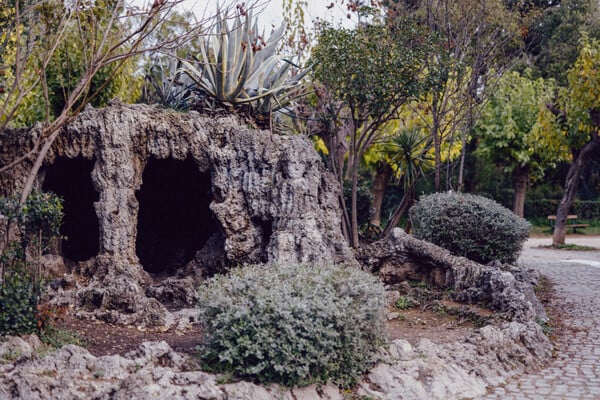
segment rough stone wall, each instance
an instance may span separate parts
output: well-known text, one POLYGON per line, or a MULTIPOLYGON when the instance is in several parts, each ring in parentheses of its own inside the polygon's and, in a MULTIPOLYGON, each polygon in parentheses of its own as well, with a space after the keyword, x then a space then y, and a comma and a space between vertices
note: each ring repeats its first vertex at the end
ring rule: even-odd
POLYGON ((456 301, 475 304, 484 304, 496 311, 503 313, 510 320, 528 322, 547 318, 543 307, 535 295, 533 287, 537 280, 537 274, 533 271, 526 271, 510 265, 483 265, 466 258, 452 255, 449 251, 430 243, 414 238, 397 227, 389 237, 360 248, 356 258, 365 268, 379 275, 387 284, 394 284, 406 280, 424 281, 438 287, 452 289, 452 296, 456 301))
MULTIPOLYGON (((307 139, 299 136, 281 136, 246 128, 234 116, 211 118, 194 112, 181 113, 153 106, 115 104, 103 109, 88 108, 66 127, 52 148, 45 162, 51 165, 56 157, 96 159, 92 175, 94 185, 100 196, 95 205, 100 227, 99 263, 109 269, 115 266, 120 269, 139 264, 135 247, 138 211, 139 207, 135 194, 141 188, 143 170, 150 157, 184 160, 191 155, 201 172, 211 172, 213 200, 210 207, 222 229, 222 236, 208 241, 214 247, 199 254, 209 253, 223 262, 353 262, 353 256, 340 233, 340 212, 337 197, 339 190, 307 139)), ((0 138, 0 165, 4 165, 33 146, 31 131, 14 130, 0 138)), ((0 189, 2 196, 20 190, 32 162, 27 161, 0 176, 0 189)), ((196 263, 201 267, 204 260, 200 256, 196 263)))

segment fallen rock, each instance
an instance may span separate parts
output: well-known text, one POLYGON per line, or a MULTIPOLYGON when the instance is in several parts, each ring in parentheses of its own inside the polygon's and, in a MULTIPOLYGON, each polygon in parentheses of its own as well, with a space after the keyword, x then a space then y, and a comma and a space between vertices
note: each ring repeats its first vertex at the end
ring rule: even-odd
POLYGON ((430 243, 415 238, 396 228, 389 237, 360 248, 357 253, 357 260, 367 269, 379 275, 386 283, 397 284, 406 280, 417 280, 442 288, 452 289, 452 296, 456 301, 473 304, 484 304, 494 310, 505 314, 507 319, 528 322, 536 319, 543 320, 547 319, 542 305, 538 301, 533 290, 532 281, 535 275, 523 273, 515 274, 508 270, 481 264, 462 257, 452 255, 449 251, 430 243))

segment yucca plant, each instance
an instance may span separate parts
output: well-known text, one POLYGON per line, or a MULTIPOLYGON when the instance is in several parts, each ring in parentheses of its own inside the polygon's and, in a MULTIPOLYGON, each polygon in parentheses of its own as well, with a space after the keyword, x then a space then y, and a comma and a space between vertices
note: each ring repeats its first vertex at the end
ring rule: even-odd
POLYGON ((276 48, 286 29, 283 24, 265 40, 263 36, 258 34, 258 27, 255 20, 251 29, 251 11, 244 15, 238 15, 234 18, 229 17, 227 11, 222 14, 219 10, 214 30, 202 44, 200 53, 191 60, 183 60, 181 71, 194 81, 198 89, 211 97, 217 102, 227 107, 237 109, 244 106, 249 106, 252 113, 257 117, 266 115, 286 107, 302 93, 302 79, 309 70, 302 70, 289 59, 276 53, 276 48), (231 29, 227 21, 232 22, 231 29))

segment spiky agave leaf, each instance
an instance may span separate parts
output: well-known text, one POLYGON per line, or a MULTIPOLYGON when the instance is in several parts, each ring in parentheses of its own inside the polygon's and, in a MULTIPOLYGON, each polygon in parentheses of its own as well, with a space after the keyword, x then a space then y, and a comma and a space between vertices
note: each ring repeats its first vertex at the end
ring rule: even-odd
POLYGON ((277 110, 283 104, 289 104, 292 98, 286 99, 287 94, 300 87, 301 79, 306 75, 307 70, 301 71, 294 76, 291 75, 292 62, 274 52, 285 31, 283 23, 264 43, 259 43, 258 28, 255 21, 252 30, 250 29, 252 18, 250 11, 244 19, 239 15, 232 19, 234 25, 229 28, 227 11, 222 14, 218 10, 217 17, 216 31, 205 40, 195 62, 187 60, 182 61, 182 72, 191 78, 199 88, 220 103, 233 106, 249 104, 255 112, 263 113, 277 110))

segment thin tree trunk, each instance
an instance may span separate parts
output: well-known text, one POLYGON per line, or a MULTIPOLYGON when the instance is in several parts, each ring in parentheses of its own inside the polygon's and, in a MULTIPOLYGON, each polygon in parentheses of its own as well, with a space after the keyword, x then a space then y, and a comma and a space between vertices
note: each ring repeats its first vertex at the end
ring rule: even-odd
POLYGON ((351 239, 352 237, 351 246, 354 248, 358 248, 359 243, 358 224, 357 200, 358 180, 358 164, 352 166, 351 201, 351 239))
POLYGON ((583 168, 587 162, 590 155, 600 147, 600 137, 596 131, 592 140, 582 147, 578 153, 573 153, 573 161, 569 169, 565 183, 565 189, 557 210, 556 217, 556 221, 553 234, 553 246, 564 245, 567 231, 567 218, 570 209, 573 204, 583 168))
POLYGON ((437 112, 438 100, 435 96, 432 102, 432 112, 433 124, 431 130, 431 134, 433 138, 434 147, 435 167, 435 175, 434 177, 435 189, 436 193, 441 191, 441 170, 442 166, 441 157, 441 138, 439 134, 439 122, 437 112))
POLYGON ((375 179, 374 179, 372 191, 373 195, 373 216, 371 219, 370 223, 378 227, 381 225, 381 218, 382 208, 385 191, 387 187, 388 182, 392 175, 392 171, 389 165, 385 164, 382 167, 377 169, 375 179))
POLYGON ((411 204, 414 197, 414 185, 412 185, 407 191, 398 205, 382 234, 383 239, 384 238, 390 235, 393 229, 397 226, 401 219, 406 213, 411 204))
POLYGON ((457 183, 457 192, 463 192, 464 188, 464 171, 465 167, 466 149, 466 133, 463 131, 461 134, 461 153, 460 158, 459 171, 457 183))
MULTIPOLYGON (((460 163, 458 180, 457 185, 457 191, 462 193, 465 189, 465 171, 466 157, 468 149, 468 140, 469 133, 473 125, 473 110, 472 105, 469 105, 468 113, 465 126, 462 127, 461 132, 461 148, 460 163)), ((471 92, 471 90, 468 91, 471 92)))
POLYGON ((514 193, 513 212, 521 217, 524 217, 524 210, 525 198, 527 190, 529 183, 529 170, 528 166, 518 166, 513 172, 513 183, 514 193))
MULTIPOLYGON (((338 132, 332 134, 332 130, 328 130, 329 134, 325 136, 326 143, 328 143, 329 154, 328 161, 328 165, 329 169, 337 181, 341 190, 339 194, 339 202, 342 213, 342 222, 341 226, 342 232, 347 243, 351 243, 351 237, 350 233, 351 227, 351 223, 347 208, 343 189, 344 181, 342 176, 343 170, 343 154, 341 157, 340 153, 346 153, 340 151, 339 134, 338 132)), ((325 137, 321 136, 322 140, 325 137)))

